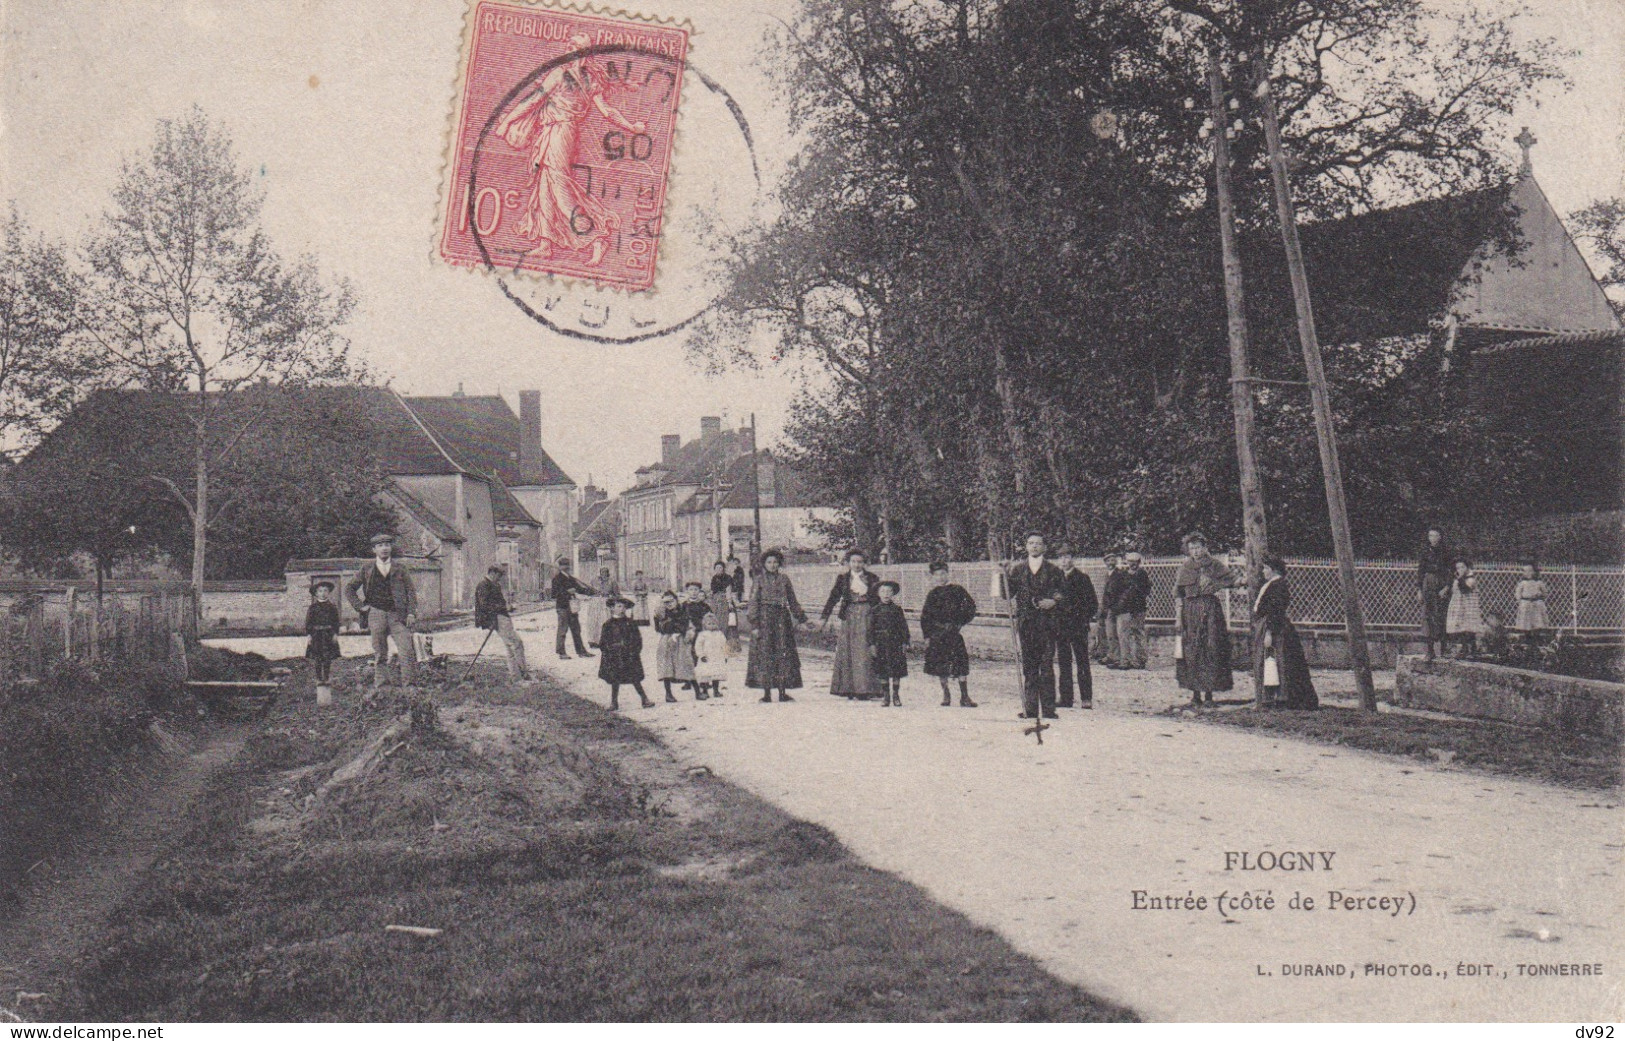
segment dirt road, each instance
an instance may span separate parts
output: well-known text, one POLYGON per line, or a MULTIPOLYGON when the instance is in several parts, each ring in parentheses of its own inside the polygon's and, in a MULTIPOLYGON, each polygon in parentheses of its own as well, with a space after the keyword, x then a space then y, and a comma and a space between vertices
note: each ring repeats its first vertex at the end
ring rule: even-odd
MULTIPOLYGON (((941 708, 925 677, 910 677, 899 710, 828 697, 826 655, 805 654, 807 686, 792 705, 762 705, 743 686, 741 661, 724 700, 630 710, 686 762, 705 765, 800 817, 826 825, 869 864, 900 875, 998 932, 1063 978, 1161 1020, 1609 1020, 1625 1013, 1625 929, 1621 929, 1622 813, 1616 794, 1577 791, 1203 725, 1149 713, 1179 699, 1166 672, 1098 675, 1095 712, 1067 711, 1040 748, 1020 730, 1016 689, 1008 667, 982 669, 974 690, 981 709, 941 708), (1243 871, 1235 854, 1310 853, 1315 871, 1243 871), (1271 909, 1215 906, 1218 896, 1268 891, 1271 909), (1140 904, 1177 897, 1177 909, 1135 909, 1140 904), (1294 893, 1315 901, 1312 910, 1290 907, 1294 893)), ((550 616, 522 622, 530 659, 588 699, 608 704, 593 660, 557 660, 550 616)), ((479 633, 437 634, 436 650, 472 654, 479 633)))

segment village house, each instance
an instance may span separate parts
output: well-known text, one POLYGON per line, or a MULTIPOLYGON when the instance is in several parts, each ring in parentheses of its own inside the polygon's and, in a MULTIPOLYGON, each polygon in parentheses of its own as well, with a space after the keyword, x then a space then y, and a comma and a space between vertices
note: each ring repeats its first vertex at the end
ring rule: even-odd
MULTIPOLYGON (((1321 342, 1397 354, 1413 344, 1438 345, 1444 365, 1468 372, 1473 389, 1471 407, 1490 418, 1497 432, 1530 434, 1539 452, 1543 486, 1527 495, 1528 509, 1516 515, 1438 517, 1465 550, 1497 558, 1616 560, 1625 532, 1620 503, 1622 323, 1535 176, 1528 152, 1534 139, 1524 132, 1524 161, 1516 179, 1506 186, 1305 225, 1301 234, 1321 342)), ((1291 298, 1279 243, 1260 242, 1246 252, 1249 316, 1257 357, 1290 373, 1298 353, 1291 298)))

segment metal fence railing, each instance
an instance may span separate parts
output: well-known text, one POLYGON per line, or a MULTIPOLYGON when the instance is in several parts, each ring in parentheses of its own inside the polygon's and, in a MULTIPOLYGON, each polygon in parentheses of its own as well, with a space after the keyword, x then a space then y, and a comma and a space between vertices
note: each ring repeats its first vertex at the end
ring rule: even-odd
MULTIPOLYGON (((1605 634, 1625 632, 1625 569, 1615 567, 1547 566, 1540 575, 1547 585, 1549 617, 1554 627, 1582 633, 1605 634)), ((1377 631, 1420 630, 1422 623, 1415 564, 1402 562, 1357 562, 1356 586, 1368 628, 1377 631)), ((1287 561, 1292 593, 1291 616, 1297 625, 1312 628, 1341 628, 1346 624, 1337 567, 1333 561, 1292 559, 1287 561)), ((1009 618, 1010 604, 998 596, 997 564, 983 561, 951 564, 951 579, 966 588, 976 600, 981 618, 1009 618)), ((1483 611, 1499 613, 1509 626, 1517 613, 1514 590, 1523 573, 1520 565, 1491 563, 1475 566, 1483 611)), ((1170 624, 1174 621, 1173 583, 1181 558, 1149 559, 1142 565, 1151 578, 1152 592, 1147 613, 1148 622, 1170 624)), ((809 614, 817 615, 841 566, 832 564, 786 567, 809 614)), ((900 602, 906 609, 919 610, 930 587, 927 564, 872 565, 873 573, 901 584, 900 602)), ((1245 629, 1250 623, 1250 607, 1244 591, 1236 591, 1224 598, 1231 629, 1245 629)), ((1098 559, 1080 565, 1101 592, 1106 575, 1098 559)))

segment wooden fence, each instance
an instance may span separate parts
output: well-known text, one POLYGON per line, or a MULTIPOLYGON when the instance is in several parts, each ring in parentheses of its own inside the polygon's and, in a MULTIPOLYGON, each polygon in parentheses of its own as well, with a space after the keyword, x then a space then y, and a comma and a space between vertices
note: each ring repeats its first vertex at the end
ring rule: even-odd
POLYGON ((190 638, 196 636, 196 615, 193 592, 187 587, 110 591, 98 599, 95 593, 72 585, 0 591, 0 684, 43 675, 52 663, 68 659, 90 662, 140 663, 168 661, 173 635, 178 633, 190 638))

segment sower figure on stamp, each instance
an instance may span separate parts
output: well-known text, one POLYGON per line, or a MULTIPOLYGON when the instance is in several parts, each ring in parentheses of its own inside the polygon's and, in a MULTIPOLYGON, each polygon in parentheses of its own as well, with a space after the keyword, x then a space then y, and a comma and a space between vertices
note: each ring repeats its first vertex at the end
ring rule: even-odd
POLYGON ((412 631, 416 621, 416 593, 404 566, 393 563, 394 536, 387 534, 377 534, 371 540, 374 556, 345 587, 351 603, 358 612, 369 611, 369 626, 374 654, 374 692, 383 686, 389 662, 389 640, 393 636, 401 664, 402 683, 409 686, 416 683, 416 652, 412 631))
POLYGON ((570 573, 571 567, 569 559, 560 557, 557 563, 558 570, 551 582, 550 595, 554 601, 557 620, 556 652, 561 659, 567 659, 565 640, 567 633, 572 637, 576 654, 583 658, 592 657, 583 642, 580 619, 573 606, 573 600, 576 595, 595 596, 596 591, 578 580, 570 573))
POLYGON ((1062 545, 1058 553, 1058 563, 1063 575, 1062 598, 1056 610, 1057 633, 1056 650, 1059 669, 1059 707, 1072 707, 1074 703, 1074 666, 1076 670, 1077 705, 1083 709, 1092 709, 1092 677, 1089 654, 1090 630, 1098 605, 1096 593, 1091 578, 1076 566, 1071 546, 1062 545))
POLYGON ((1032 534, 1026 538, 1027 559, 1012 566, 1008 574, 1010 595, 1014 603, 1023 674, 1023 718, 1058 718, 1055 709, 1056 685, 1055 666, 1056 610, 1062 601, 1063 574, 1057 566, 1045 559, 1045 541, 1040 535, 1032 534))
POLYGON ((512 622, 511 611, 501 584, 507 569, 501 564, 493 564, 488 568, 486 577, 475 587, 475 624, 477 628, 497 633, 502 640, 506 649, 510 677, 516 681, 529 680, 524 648, 512 622))
MULTIPOLYGON (((577 58, 544 74, 539 91, 506 115, 496 128, 496 134, 514 149, 528 150, 533 176, 523 203, 517 231, 524 238, 537 241, 536 249, 545 254, 553 249, 590 250, 589 264, 600 265, 621 217, 593 197, 577 179, 575 172, 582 128, 592 108, 628 134, 643 134, 646 125, 630 121, 606 102, 598 73, 591 70, 585 58, 577 58)), ((591 37, 581 32, 571 38, 570 45, 578 51, 591 46, 591 37)))
POLYGON ((938 560, 929 566, 933 587, 928 593, 920 614, 921 631, 927 642, 923 671, 939 678, 943 694, 942 707, 952 706, 949 679, 957 680, 961 707, 977 707, 968 694, 968 652, 960 629, 975 619, 976 603, 963 587, 949 581, 949 565, 938 560))

